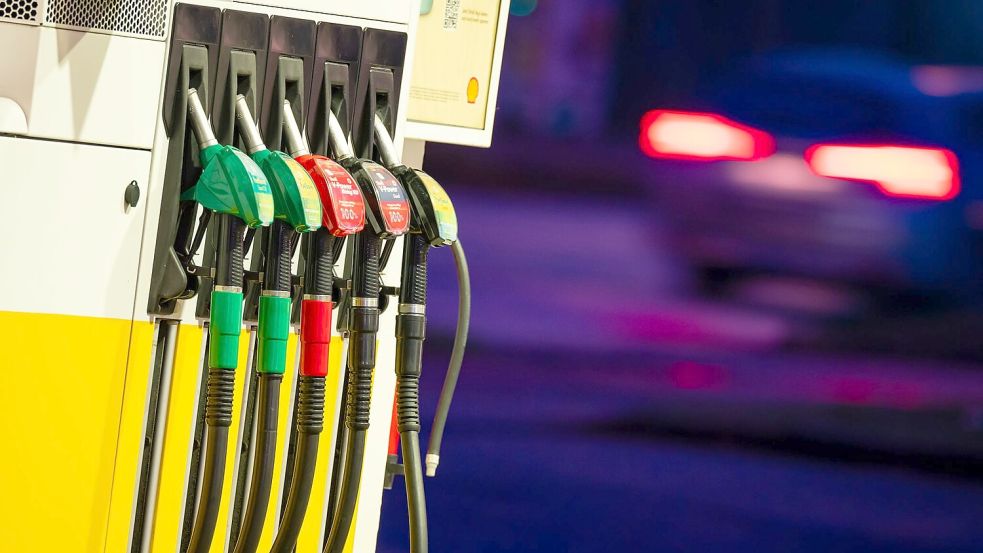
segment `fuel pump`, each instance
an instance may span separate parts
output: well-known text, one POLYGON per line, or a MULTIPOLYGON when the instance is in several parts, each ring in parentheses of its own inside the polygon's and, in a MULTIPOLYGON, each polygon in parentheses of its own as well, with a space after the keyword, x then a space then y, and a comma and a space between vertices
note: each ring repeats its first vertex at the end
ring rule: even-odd
POLYGON ((299 393, 295 409, 297 439, 292 476, 285 506, 271 552, 286 553, 293 551, 305 516, 315 472, 319 438, 323 425, 325 379, 327 375, 331 336, 334 252, 339 241, 364 229, 365 206, 356 181, 342 166, 324 156, 312 154, 297 124, 289 100, 283 102, 283 124, 289 152, 308 172, 316 185, 323 208, 323 227, 307 238, 306 251, 307 268, 304 273, 304 296, 301 304, 299 393))
POLYGON ((388 130, 380 116, 375 116, 374 123, 376 145, 384 165, 402 182, 413 206, 411 230, 404 243, 398 311, 396 325, 397 423, 403 455, 410 533, 410 552, 425 553, 428 547, 426 511, 419 437, 419 381, 422 370, 422 357, 426 320, 427 255, 430 248, 447 246, 457 242, 458 227, 456 213, 448 195, 434 179, 423 171, 411 169, 400 162, 388 130))
POLYGON ((350 343, 348 357, 348 366, 350 373, 345 420, 348 431, 343 478, 337 505, 324 551, 328 553, 342 553, 352 522, 357 500, 369 418, 377 334, 379 322, 379 300, 381 288, 379 269, 382 240, 403 235, 409 230, 410 207, 405 192, 397 179, 378 163, 356 158, 335 114, 329 112, 329 141, 336 159, 355 179, 361 189, 366 205, 367 227, 353 237, 353 265, 350 316, 350 343))
POLYGON ((249 154, 271 182, 275 218, 266 235, 264 278, 259 303, 256 367, 258 383, 256 409, 256 430, 253 442, 253 466, 245 512, 234 547, 235 553, 252 553, 256 550, 262 531, 270 496, 275 456, 280 384, 285 370, 287 343, 290 327, 292 274, 291 267, 294 248, 299 234, 316 231, 321 226, 322 212, 317 190, 309 175, 294 159, 282 152, 266 149, 244 95, 238 95, 236 101, 236 122, 249 154))
POLYGON ((201 489, 188 549, 192 553, 204 553, 210 548, 222 493, 235 377, 238 359, 238 345, 242 322, 243 236, 246 227, 268 226, 273 220, 274 204, 269 182, 255 162, 234 147, 218 145, 195 89, 189 89, 188 94, 189 119, 200 149, 203 171, 196 184, 181 195, 182 209, 189 212, 196 202, 205 209, 191 249, 192 256, 213 213, 217 219, 219 235, 215 266, 215 285, 212 289, 208 330, 208 373, 205 408, 205 444, 202 463, 201 489))

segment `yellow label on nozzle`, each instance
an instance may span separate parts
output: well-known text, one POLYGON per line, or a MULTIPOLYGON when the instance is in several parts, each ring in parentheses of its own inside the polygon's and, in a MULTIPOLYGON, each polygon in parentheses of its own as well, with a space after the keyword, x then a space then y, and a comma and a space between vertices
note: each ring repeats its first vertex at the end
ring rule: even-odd
POLYGON ((451 241, 456 241, 458 232, 458 223, 455 210, 449 197, 440 184, 428 174, 422 171, 417 171, 421 181, 425 187, 433 205, 440 232, 440 235, 451 241))
POLYGON ((305 216, 308 226, 320 226, 322 215, 322 208, 318 191, 308 172, 296 161, 291 160, 287 163, 295 179, 304 209, 305 216))

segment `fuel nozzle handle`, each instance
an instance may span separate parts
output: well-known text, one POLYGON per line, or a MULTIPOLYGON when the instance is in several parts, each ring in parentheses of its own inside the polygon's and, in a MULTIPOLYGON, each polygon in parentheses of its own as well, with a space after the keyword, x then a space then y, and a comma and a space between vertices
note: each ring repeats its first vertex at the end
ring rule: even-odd
POLYGON ((298 126, 289 100, 284 100, 282 108, 283 127, 287 142, 288 152, 292 157, 297 158, 303 156, 310 155, 310 150, 298 126))
POLYGON ((198 94, 197 89, 191 87, 188 91, 188 104, 189 118, 192 126, 192 130, 199 145, 199 148, 203 150, 218 143, 203 107, 198 94))
POLYGON ((376 144, 384 166, 391 169, 402 165, 394 143, 385 125, 380 116, 376 115, 373 122, 374 133, 376 138, 376 144))
POLYGON ((251 154, 267 149, 265 145, 250 110, 245 96, 240 94, 236 99, 236 117, 240 133, 244 141, 248 153, 251 154))
POLYGON ((355 157, 354 152, 343 129, 337 117, 333 111, 329 111, 328 118, 328 136, 331 149, 337 160, 340 160, 355 157))

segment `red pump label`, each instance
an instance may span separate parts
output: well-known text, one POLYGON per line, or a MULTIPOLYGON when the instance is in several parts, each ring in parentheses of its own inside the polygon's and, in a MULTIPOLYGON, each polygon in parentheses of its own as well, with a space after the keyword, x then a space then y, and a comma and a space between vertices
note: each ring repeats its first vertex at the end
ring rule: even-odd
POLYGON ((393 235, 403 235, 409 230, 410 222, 410 206, 402 186, 392 174, 380 165, 373 163, 365 163, 365 172, 371 177, 373 187, 379 202, 379 208, 383 216, 387 232, 393 235))
POLYGON ((334 236, 340 237, 353 234, 363 230, 365 223, 365 203, 355 179, 339 164, 323 156, 310 156, 300 161, 311 174, 321 197, 324 224, 334 236))

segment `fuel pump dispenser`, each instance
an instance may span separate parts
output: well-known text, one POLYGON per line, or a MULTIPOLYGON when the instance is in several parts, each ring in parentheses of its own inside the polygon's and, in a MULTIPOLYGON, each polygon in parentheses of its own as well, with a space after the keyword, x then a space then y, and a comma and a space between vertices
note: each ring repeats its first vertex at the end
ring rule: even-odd
POLYGON ((368 429, 379 315, 379 301, 381 289, 379 271, 382 240, 403 235, 409 230, 410 207, 405 192, 397 179, 382 166, 369 160, 356 158, 336 116, 331 111, 328 122, 329 141, 336 159, 355 179, 361 189, 367 208, 365 229, 353 236, 353 261, 350 316, 350 341, 348 359, 350 375, 346 401, 345 423, 348 429, 343 477, 336 508, 324 550, 327 553, 342 553, 352 522, 359 490, 366 435, 368 429))
POLYGON ((293 551, 305 516, 316 468, 319 437, 323 428, 325 379, 328 373, 332 321, 335 250, 339 240, 364 230, 365 208, 361 193, 354 179, 342 166, 326 157, 312 154, 298 126, 289 100, 283 100, 283 125, 289 152, 309 173, 317 188, 323 209, 323 226, 306 238, 305 251, 307 266, 304 272, 304 294, 301 306, 299 386, 295 412, 297 439, 292 476, 280 524, 271 551, 275 553, 288 553, 293 551))
MULTIPOLYGON (((426 142, 488 147, 492 137, 505 29, 510 2, 447 2, 447 8, 421 12, 419 0, 38 0, 0 0, 0 50, 25 53, 0 59, 0 153, 7 180, 29 205, 56 196, 45 208, 71 232, 38 226, 37 240, 0 239, 0 259, 18 259, 35 268, 27 280, 16 271, 0 271, 0 307, 0 357, 25 370, 0 382, 0 420, 8 421, 19 454, 0 456, 0 493, 11 506, 0 518, 0 549, 4 553, 44 551, 149 553, 368 552, 376 550, 387 474, 386 437, 403 446, 413 553, 428 548, 419 445, 418 383, 425 328, 427 250, 450 244, 457 262, 461 299, 454 349, 431 433, 425 474, 433 475, 466 339, 469 313, 467 271, 449 200, 432 178, 406 167, 422 167, 426 142), (45 378, 64 365, 63 355, 48 346, 54 328, 81 367, 64 378, 45 378), (67 288, 58 282, 65 262, 82 258, 88 263, 67 288), (43 388, 46 408, 38 412, 31 400, 43 388), (69 472, 58 465, 68 452, 75 462, 69 472), (30 7, 5 14, 7 5, 30 7)), ((9 208, 10 229, 32 224, 29 211, 9 208)))
POLYGON ((322 212, 317 190, 309 175, 294 159, 282 152, 266 149, 245 97, 240 94, 236 100, 236 119, 238 128, 250 155, 271 182, 275 219, 266 234, 265 263, 257 331, 256 368, 258 381, 255 432, 252 446, 253 466, 245 512, 234 545, 235 553, 253 553, 257 548, 270 499, 273 469, 276 454, 277 418, 281 381, 285 370, 288 337, 290 332, 292 274, 291 268, 294 246, 299 234, 316 231, 321 226, 322 212))
POLYGON ((221 499, 229 430, 232 417, 232 401, 238 358, 238 345, 242 321, 243 239, 245 227, 268 226, 273 220, 274 204, 269 182, 255 162, 233 146, 222 146, 217 143, 195 89, 188 91, 189 118, 201 151, 203 170, 198 182, 181 196, 183 201, 197 203, 205 209, 194 243, 199 244, 205 226, 214 212, 218 225, 218 243, 215 267, 215 285, 211 290, 210 314, 208 326, 208 374, 205 408, 205 444, 202 462, 201 490, 188 549, 189 553, 209 551, 221 499))
POLYGON ((419 381, 422 371, 422 357, 426 321, 427 255, 430 248, 447 246, 457 243, 458 228, 456 213, 449 197, 440 185, 427 173, 409 168, 401 163, 387 128, 381 117, 375 116, 374 130, 377 149, 384 164, 404 185, 412 204, 411 230, 404 243, 396 329, 397 421, 404 462, 404 471, 410 529, 410 552, 425 553, 428 549, 426 508, 419 438, 420 427, 419 412, 419 381))

